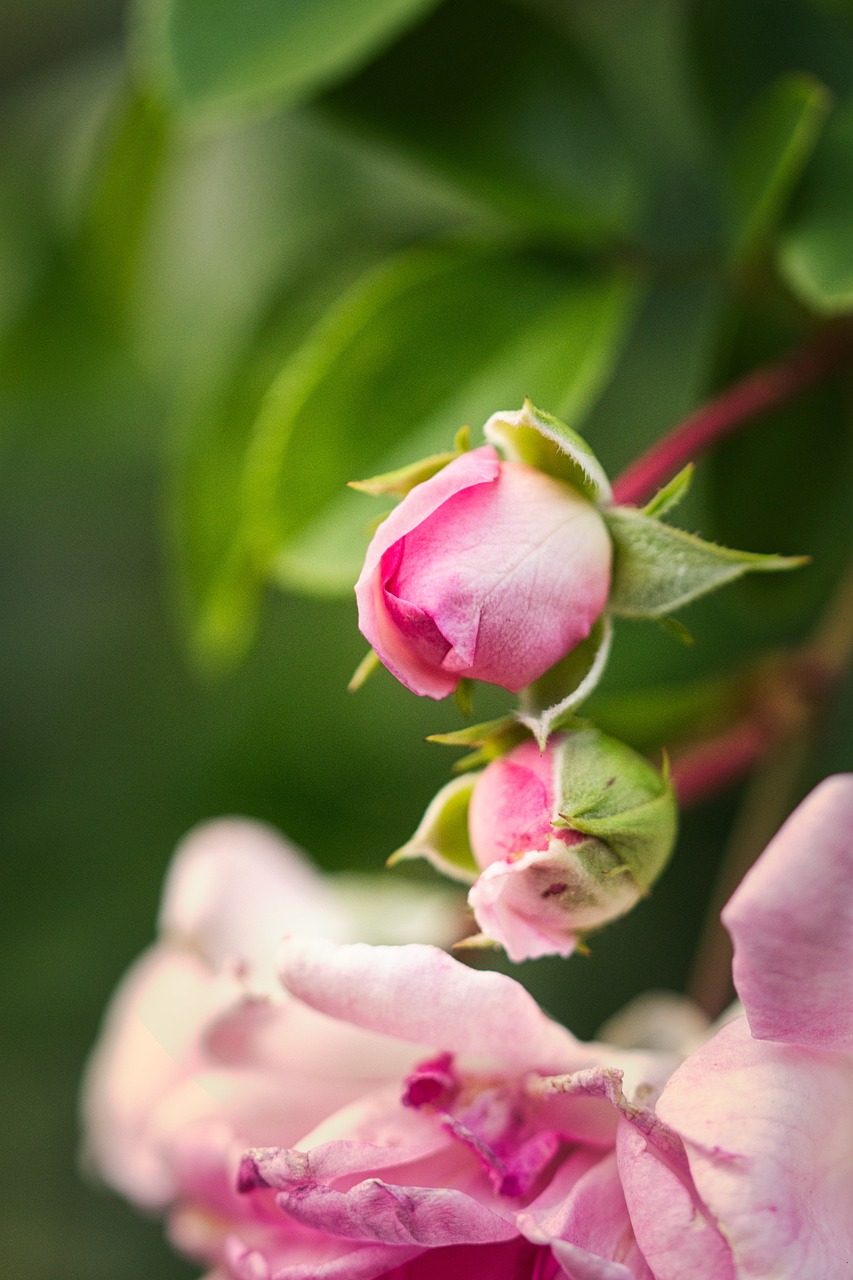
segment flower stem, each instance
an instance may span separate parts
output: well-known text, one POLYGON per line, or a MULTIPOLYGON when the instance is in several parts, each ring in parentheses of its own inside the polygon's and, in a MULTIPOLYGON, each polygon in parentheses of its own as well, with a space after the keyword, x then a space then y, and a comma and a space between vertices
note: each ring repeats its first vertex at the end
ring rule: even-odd
POLYGON ((783 662, 774 686, 768 683, 766 695, 743 718, 718 735, 673 759, 672 779, 681 803, 693 803, 754 770, 722 863, 695 957, 689 992, 711 1017, 716 1017, 731 999, 731 944, 719 918, 723 905, 790 811, 828 697, 853 659, 853 564, 847 570, 809 642, 783 662))
POLYGON ((640 505, 685 464, 763 413, 787 401, 825 376, 851 351, 850 334, 839 329, 824 331, 790 352, 779 362, 759 368, 692 413, 642 455, 616 478, 613 487, 614 502, 623 505, 640 505))

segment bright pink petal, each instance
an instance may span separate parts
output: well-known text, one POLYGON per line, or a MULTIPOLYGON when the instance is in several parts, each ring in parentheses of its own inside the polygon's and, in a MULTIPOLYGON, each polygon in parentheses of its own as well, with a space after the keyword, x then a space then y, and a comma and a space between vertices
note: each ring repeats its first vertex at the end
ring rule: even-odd
MULTIPOLYGON (((658 1102, 658 1112, 684 1139, 696 1192, 718 1223, 731 1248, 737 1280, 808 1280, 842 1276, 853 1264, 853 1127, 850 1120, 853 1092, 853 1059, 852 1055, 753 1040, 744 1017, 731 1022, 677 1070, 658 1102)), ((718 1272, 707 1272, 709 1280, 717 1280, 718 1272)), ((677 1280, 692 1271, 677 1272, 677 1280)))
POLYGON ((551 823, 554 813, 553 746, 542 753, 534 741, 526 741, 515 748, 511 754, 491 762, 480 776, 472 793, 469 809, 469 832, 474 856, 482 869, 497 860, 535 850, 546 850, 553 833, 551 823))
POLYGON ((826 1048, 853 1049, 853 773, 825 780, 794 812, 742 882, 722 914, 735 946, 734 979, 755 1038, 826 1048))
POLYGON ((518 984, 502 974, 473 971, 435 948, 426 946, 374 947, 359 944, 337 947, 319 940, 294 937, 285 941, 281 954, 281 980, 292 993, 316 1009, 356 1025, 394 1035, 433 1050, 447 1050, 519 1070, 565 1070, 589 1060, 587 1050, 564 1029, 545 1016, 531 996, 518 984))
MULTIPOLYGON (((492 446, 484 446, 460 456, 429 480, 416 486, 380 525, 369 546, 363 568, 355 589, 361 631, 394 675, 415 693, 438 699, 452 692, 458 683, 458 675, 441 671, 440 662, 429 662, 410 645, 400 627, 401 619, 391 615, 385 589, 387 580, 395 571, 402 549, 399 544, 409 533, 457 494, 471 487, 494 483, 500 472, 500 462, 492 446)), ((434 644, 438 636, 434 625, 422 609, 417 618, 409 618, 409 625, 425 627, 434 644)))

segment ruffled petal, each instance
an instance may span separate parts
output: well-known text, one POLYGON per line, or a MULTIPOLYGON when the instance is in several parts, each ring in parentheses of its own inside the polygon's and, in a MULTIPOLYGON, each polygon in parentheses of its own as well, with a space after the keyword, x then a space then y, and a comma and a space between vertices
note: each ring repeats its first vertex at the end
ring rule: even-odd
POLYGON ((336 1018, 422 1045, 427 1050, 446 1050, 518 1070, 568 1070, 591 1061, 592 1054, 564 1029, 549 1019, 522 986, 502 974, 471 970, 437 949, 428 946, 372 947, 360 944, 337 947, 322 940, 297 937, 285 940, 280 955, 282 980, 287 989, 313 1007, 336 1018))

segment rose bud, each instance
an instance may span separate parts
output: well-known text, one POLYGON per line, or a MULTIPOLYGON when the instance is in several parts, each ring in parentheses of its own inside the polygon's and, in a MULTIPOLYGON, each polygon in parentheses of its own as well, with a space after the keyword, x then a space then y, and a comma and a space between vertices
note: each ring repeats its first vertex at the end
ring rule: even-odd
POLYGON ((675 835, 675 806, 669 783, 639 754, 594 730, 587 729, 551 740, 543 753, 534 742, 525 742, 492 763, 479 775, 471 795, 468 816, 470 848, 481 872, 468 896, 482 934, 501 944, 514 961, 550 954, 570 955, 584 933, 628 912, 646 892, 669 858, 675 835))
POLYGON ((571 485, 520 461, 502 461, 494 448, 487 445, 460 455, 429 479, 415 486, 379 527, 372 541, 356 588, 360 628, 385 666, 414 693, 439 699, 453 692, 462 677, 494 683, 516 693, 539 677, 588 636, 606 602, 610 585, 611 543, 603 520, 595 506, 571 485))

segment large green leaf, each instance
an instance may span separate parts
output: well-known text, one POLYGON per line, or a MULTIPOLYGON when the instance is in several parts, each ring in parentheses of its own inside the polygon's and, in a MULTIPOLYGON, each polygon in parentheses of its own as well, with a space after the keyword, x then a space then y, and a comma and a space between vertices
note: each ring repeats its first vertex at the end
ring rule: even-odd
POLYGON ((596 244, 624 237, 635 221, 640 196, 632 163, 593 74, 565 33, 502 0, 453 0, 356 78, 331 94, 328 103, 361 129, 376 133, 468 192, 541 234, 571 243, 596 244))
POLYGON ((148 0, 140 5, 141 40, 181 106, 194 110, 221 112, 298 101, 362 62, 433 5, 437 0, 148 0))
POLYGON ((780 245, 779 266, 787 282, 805 303, 817 311, 828 315, 853 310, 853 161, 853 103, 848 103, 832 117, 817 149, 791 220, 780 245))
POLYGON ((409 252, 363 282, 333 310, 283 368, 260 411, 247 468, 245 491, 247 531, 257 561, 287 586, 335 594, 349 590, 360 566, 372 524, 388 507, 344 488, 348 479, 388 469, 447 446, 463 422, 479 428, 492 411, 520 403, 527 391, 576 422, 597 394, 616 357, 635 289, 619 275, 572 271, 503 252, 448 248, 409 252))
POLYGON ((732 256, 743 259, 759 248, 773 233, 796 182, 812 153, 829 110, 830 96, 825 86, 806 74, 791 74, 775 82, 763 92, 747 114, 735 136, 729 156, 728 175, 732 216, 732 256))

